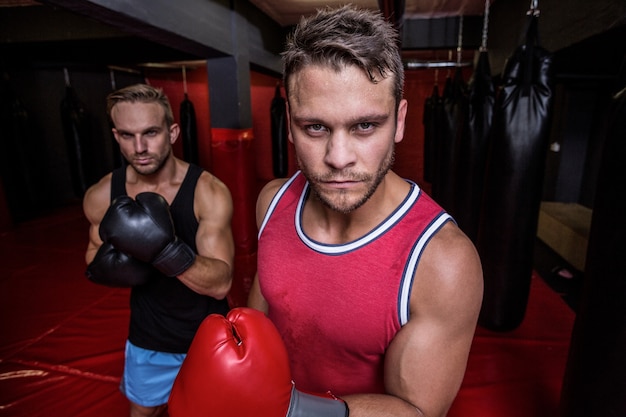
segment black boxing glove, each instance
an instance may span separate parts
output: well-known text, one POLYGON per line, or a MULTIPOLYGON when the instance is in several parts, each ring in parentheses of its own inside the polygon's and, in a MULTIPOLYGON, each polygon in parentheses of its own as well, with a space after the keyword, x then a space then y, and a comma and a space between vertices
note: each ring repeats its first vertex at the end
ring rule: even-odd
POLYGON ((104 242, 97 252, 93 260, 88 266, 85 273, 88 279, 94 283, 112 287, 131 287, 145 284, 155 274, 155 270, 151 265, 129 256, 118 250, 109 243, 104 242))
POLYGON ((167 202, 161 195, 150 192, 145 192, 137 195, 135 200, 127 196, 121 196, 115 199, 107 211, 100 225, 99 233, 102 240, 110 243, 119 250, 142 261, 150 263, 167 276, 177 276, 190 267, 195 260, 196 255, 190 247, 176 236, 173 223, 167 202))

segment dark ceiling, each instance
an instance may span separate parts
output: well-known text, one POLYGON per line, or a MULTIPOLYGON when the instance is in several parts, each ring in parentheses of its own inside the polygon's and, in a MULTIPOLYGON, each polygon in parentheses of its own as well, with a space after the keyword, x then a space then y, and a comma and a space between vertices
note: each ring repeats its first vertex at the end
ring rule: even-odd
MULTIPOLYGON (((30 1, 31 6, 20 6, 6 7, 6 0, 0 9, 0 64, 6 68, 16 67, 95 66, 117 66, 135 68, 150 62, 174 62, 200 60, 206 59, 216 52, 184 39, 176 38, 136 21, 121 22, 116 16, 116 27, 107 24, 106 9, 99 11, 98 20, 51 6, 30 1)), ((626 55, 626 25, 622 25, 555 52, 555 66, 557 73, 564 77, 611 77, 624 72, 623 68, 626 55)), ((404 51, 408 55, 420 56, 421 51, 404 51)))
POLYGON ((123 23, 118 17, 115 22, 120 26, 132 28, 132 32, 119 29, 105 23, 107 17, 101 12, 98 20, 47 5, 34 5, 15 7, 0 7, 0 59, 4 67, 52 67, 61 65, 90 66, 103 66, 112 65, 133 67, 140 63, 153 62, 166 62, 205 59, 214 53, 192 42, 171 37, 140 22, 129 20, 123 23))

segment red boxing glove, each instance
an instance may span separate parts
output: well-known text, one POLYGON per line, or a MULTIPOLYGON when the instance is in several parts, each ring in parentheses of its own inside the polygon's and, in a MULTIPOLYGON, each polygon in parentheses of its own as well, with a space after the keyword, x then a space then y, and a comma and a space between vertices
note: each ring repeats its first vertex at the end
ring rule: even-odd
POLYGON ((346 403, 331 396, 324 397, 302 393, 296 390, 291 380, 287 352, 279 333, 270 320, 260 311, 248 308, 234 308, 225 317, 216 314, 208 316, 200 326, 174 383, 168 402, 168 412, 171 417, 323 417, 348 417, 348 409, 346 403))

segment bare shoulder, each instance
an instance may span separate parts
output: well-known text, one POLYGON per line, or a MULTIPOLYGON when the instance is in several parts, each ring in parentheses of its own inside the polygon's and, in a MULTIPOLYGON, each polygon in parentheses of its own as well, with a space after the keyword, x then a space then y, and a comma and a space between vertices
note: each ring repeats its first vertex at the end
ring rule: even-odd
POLYGON ((282 186, 289 180, 286 178, 278 178, 280 179, 275 179, 267 183, 261 190, 258 197, 256 206, 257 222, 259 225, 267 211, 274 197, 282 186))
POLYGON ((215 194, 218 197, 232 198, 230 191, 224 182, 223 182, 217 177, 211 173, 207 171, 203 171, 198 180, 198 187, 201 193, 215 194))
POLYGON ((461 304, 467 303, 465 307, 474 309, 482 302, 483 286, 483 279, 482 268, 479 256, 475 247, 469 238, 452 222, 448 222, 433 237, 425 249, 415 277, 415 287, 412 294, 421 299, 420 303, 426 300, 435 300, 446 299, 459 301, 464 300, 461 304))
POLYGON ((226 185, 218 178, 207 171, 203 171, 198 180, 195 192, 195 205, 198 216, 202 217, 203 213, 213 213, 217 211, 221 212, 226 215, 231 215, 233 208, 232 196, 230 191, 226 185))
POLYGON ((84 213, 91 224, 99 224, 110 204, 111 186, 111 172, 102 178, 95 184, 90 187, 85 193, 82 204, 84 213))

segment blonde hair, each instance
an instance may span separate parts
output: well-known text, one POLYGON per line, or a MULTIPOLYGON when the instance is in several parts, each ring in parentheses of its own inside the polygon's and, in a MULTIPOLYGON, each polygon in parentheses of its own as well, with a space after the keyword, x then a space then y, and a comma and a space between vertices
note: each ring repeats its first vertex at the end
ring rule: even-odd
POLYGON ((146 84, 136 84, 134 85, 128 86, 113 92, 107 96, 107 113, 110 119, 111 117, 111 112, 114 106, 121 102, 135 102, 150 103, 155 102, 159 104, 164 108, 165 120, 168 129, 174 124, 174 118, 171 106, 168 98, 160 88, 156 88, 146 84))

